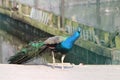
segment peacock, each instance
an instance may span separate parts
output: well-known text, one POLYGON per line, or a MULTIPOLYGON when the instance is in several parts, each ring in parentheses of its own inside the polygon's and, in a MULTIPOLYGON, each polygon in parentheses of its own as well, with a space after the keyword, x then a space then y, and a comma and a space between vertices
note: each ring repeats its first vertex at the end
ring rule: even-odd
POLYGON ((81 29, 79 26, 78 29, 70 36, 66 37, 60 36, 56 36, 50 37, 44 41, 40 41, 40 40, 38 41, 29 43, 28 45, 23 48, 13 56, 10 57, 8 61, 10 64, 20 64, 24 63, 33 58, 38 56, 42 55, 42 54, 46 49, 50 49, 52 54, 53 65, 54 63, 55 65, 55 53, 60 52, 62 55, 61 60, 62 66, 62 70, 64 66, 63 67, 63 62, 66 55, 71 49, 73 46, 76 40, 80 37, 81 29))

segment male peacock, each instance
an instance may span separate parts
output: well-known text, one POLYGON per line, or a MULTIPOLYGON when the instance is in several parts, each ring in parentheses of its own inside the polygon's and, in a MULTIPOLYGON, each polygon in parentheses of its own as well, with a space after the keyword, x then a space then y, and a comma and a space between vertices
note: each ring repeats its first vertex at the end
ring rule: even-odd
POLYGON ((19 52, 13 56, 8 60, 10 64, 21 64, 31 59, 40 55, 42 55, 42 52, 46 50, 47 48, 51 49, 53 58, 52 57, 53 61, 53 64, 55 64, 54 52, 60 52, 62 55, 61 61, 62 63, 62 70, 63 68, 63 63, 66 53, 68 53, 69 50, 73 47, 74 43, 80 36, 80 32, 81 30, 79 26, 78 29, 75 33, 74 31, 74 34, 68 37, 57 36, 51 37, 46 40, 43 42, 42 41, 29 43, 28 45, 19 52))

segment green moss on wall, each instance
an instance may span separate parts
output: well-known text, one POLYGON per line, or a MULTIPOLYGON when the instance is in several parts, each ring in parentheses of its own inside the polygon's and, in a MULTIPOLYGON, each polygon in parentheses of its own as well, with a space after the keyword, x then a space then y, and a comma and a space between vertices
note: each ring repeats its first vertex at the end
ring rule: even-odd
POLYGON ((116 48, 119 49, 120 49, 120 36, 116 36, 115 39, 116 48))

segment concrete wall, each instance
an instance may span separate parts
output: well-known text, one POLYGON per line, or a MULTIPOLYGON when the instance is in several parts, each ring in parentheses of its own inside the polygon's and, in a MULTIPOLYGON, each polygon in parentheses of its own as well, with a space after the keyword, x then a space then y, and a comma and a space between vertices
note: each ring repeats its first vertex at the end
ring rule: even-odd
MULTIPOLYGON (((75 22, 77 21, 68 20, 70 19, 65 19, 65 27, 60 27, 60 16, 57 16, 50 12, 44 11, 46 10, 41 10, 37 9, 38 13, 39 13, 40 10, 42 13, 42 18, 38 18, 32 15, 32 18, 30 15, 32 12, 32 8, 34 7, 30 7, 28 6, 23 4, 19 4, 19 9, 15 11, 13 8, 14 7, 9 7, 9 11, 8 8, 2 6, 2 8, 0 8, 0 13, 5 14, 15 19, 26 23, 35 27, 36 28, 46 32, 53 35, 64 35, 62 36, 70 35, 73 31, 77 29, 78 25, 79 26, 82 28, 81 37, 75 44, 80 47, 82 48, 83 52, 86 51, 90 52, 88 54, 92 55, 90 59, 94 58, 92 62, 84 62, 87 63, 93 63, 93 62, 97 63, 99 59, 99 58, 101 59, 100 61, 103 60, 102 62, 104 63, 110 63, 111 62, 112 64, 117 63, 120 61, 120 58, 116 58, 115 56, 120 55, 120 54, 116 54, 119 53, 120 48, 118 44, 119 44, 119 33, 116 31, 115 33, 111 33, 101 30, 97 29, 92 26, 90 26, 83 24, 75 22), (100 54, 101 58, 99 57, 97 59, 95 56, 100 54), (49 19, 47 23, 47 24, 43 22, 47 21, 47 19, 49 19), (106 59, 107 57, 108 59, 108 61, 106 62, 106 59), (115 60, 113 61, 109 61, 109 58, 111 60, 115 60), (46 13, 49 16, 45 16, 46 13), (66 30, 67 32, 67 33, 65 32, 66 30), (28 9, 29 7, 29 11, 28 9), (44 17, 43 15, 44 13, 44 17), (41 19, 43 19, 42 21, 41 19)), ((89 61, 90 60, 86 57, 85 61, 89 61)), ((76 49, 73 53, 79 50, 76 49)), ((81 54, 85 54, 83 53, 78 53, 78 55, 81 54)), ((78 60, 80 59, 78 56, 78 60)))

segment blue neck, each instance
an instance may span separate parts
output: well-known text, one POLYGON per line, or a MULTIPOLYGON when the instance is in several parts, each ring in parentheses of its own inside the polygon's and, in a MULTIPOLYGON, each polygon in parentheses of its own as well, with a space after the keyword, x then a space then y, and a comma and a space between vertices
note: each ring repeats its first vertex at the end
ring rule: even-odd
POLYGON ((66 40, 61 43, 61 47, 62 46, 67 49, 71 49, 74 43, 80 36, 80 32, 76 31, 73 35, 67 38, 66 40))

